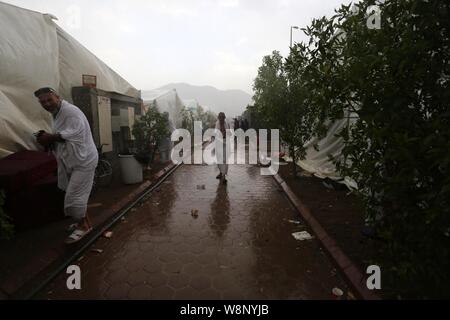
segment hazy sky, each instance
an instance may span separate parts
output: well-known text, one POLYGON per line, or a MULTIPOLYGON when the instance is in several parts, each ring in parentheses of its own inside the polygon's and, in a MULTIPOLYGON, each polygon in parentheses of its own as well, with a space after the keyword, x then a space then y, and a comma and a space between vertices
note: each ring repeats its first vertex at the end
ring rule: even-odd
MULTIPOLYGON (((186 82, 196 85, 211 85, 221 89, 241 89, 252 94, 252 84, 263 56, 269 54, 274 50, 279 50, 284 57, 288 53, 290 30, 291 25, 303 27, 309 24, 313 18, 333 14, 334 10, 343 3, 348 4, 350 0, 208 0, 75 0, 71 1, 51 0, 1 0, 5 2, 44 13, 50 13, 60 19, 56 22, 80 42, 137 88, 143 90, 152 89, 171 82, 186 82)), ((293 30, 293 41, 305 39, 301 30, 293 30)))

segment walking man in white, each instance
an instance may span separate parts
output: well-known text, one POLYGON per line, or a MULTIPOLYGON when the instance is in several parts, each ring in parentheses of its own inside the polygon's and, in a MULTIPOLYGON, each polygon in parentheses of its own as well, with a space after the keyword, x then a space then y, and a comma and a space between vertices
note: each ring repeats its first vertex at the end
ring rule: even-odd
POLYGON ((227 137, 227 130, 229 131, 231 128, 230 124, 226 121, 226 117, 224 113, 220 112, 218 116, 218 120, 216 122, 215 128, 218 134, 218 139, 216 139, 216 149, 215 147, 216 157, 217 161, 219 170, 219 175, 215 178, 220 179, 220 181, 224 184, 228 183, 226 177, 228 173, 228 161, 231 151, 229 137, 227 137))
POLYGON ((93 182, 95 171, 98 161, 98 152, 92 137, 91 130, 87 119, 81 110, 77 107, 60 98, 53 88, 41 88, 34 93, 43 108, 52 114, 53 118, 53 133, 41 132, 38 136, 37 141, 46 148, 51 147, 57 160, 58 168, 58 187, 65 191, 64 209, 65 215, 73 217, 78 223, 72 225, 73 233, 66 239, 65 243, 73 243, 79 241, 93 229, 87 214, 87 205, 93 182))

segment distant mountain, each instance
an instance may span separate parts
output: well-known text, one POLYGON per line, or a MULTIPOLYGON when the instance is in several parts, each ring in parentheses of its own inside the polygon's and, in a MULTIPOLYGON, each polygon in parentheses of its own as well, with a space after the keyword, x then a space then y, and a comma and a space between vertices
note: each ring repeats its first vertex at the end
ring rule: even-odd
POLYGON ((185 83, 172 83, 157 89, 175 89, 182 100, 186 100, 195 99, 203 107, 216 113, 225 112, 226 116, 230 118, 241 115, 245 110, 248 104, 252 104, 252 96, 249 94, 241 90, 220 90, 211 86, 196 86, 185 83))

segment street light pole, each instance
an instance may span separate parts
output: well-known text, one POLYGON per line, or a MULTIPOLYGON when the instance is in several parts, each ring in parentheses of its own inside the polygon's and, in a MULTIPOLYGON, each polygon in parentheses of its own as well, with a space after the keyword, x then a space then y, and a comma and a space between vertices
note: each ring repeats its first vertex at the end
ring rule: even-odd
POLYGON ((299 27, 297 26, 291 26, 290 29, 290 48, 292 48, 292 29, 299 29, 299 27))

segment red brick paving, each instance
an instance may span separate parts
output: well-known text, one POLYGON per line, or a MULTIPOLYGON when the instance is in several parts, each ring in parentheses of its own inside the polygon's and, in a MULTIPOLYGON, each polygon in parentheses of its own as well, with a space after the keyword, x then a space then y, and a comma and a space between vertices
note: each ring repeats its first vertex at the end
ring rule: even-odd
POLYGON ((82 290, 69 291, 66 287, 66 273, 60 275, 36 298, 47 299, 300 299, 332 299, 332 287, 339 287, 346 291, 346 286, 321 248, 317 239, 302 241, 295 240, 291 234, 296 231, 307 230, 304 225, 298 226, 287 221, 299 218, 298 214, 271 176, 261 176, 258 167, 241 165, 230 166, 228 186, 220 185, 216 179, 217 169, 213 166, 183 165, 154 192, 128 213, 125 221, 114 226, 112 239, 101 238, 91 247, 105 250, 100 254, 88 250, 79 264, 82 271, 82 290), (197 219, 191 215, 191 209, 199 210, 197 219), (205 189, 198 189, 196 185, 205 185, 205 189))

